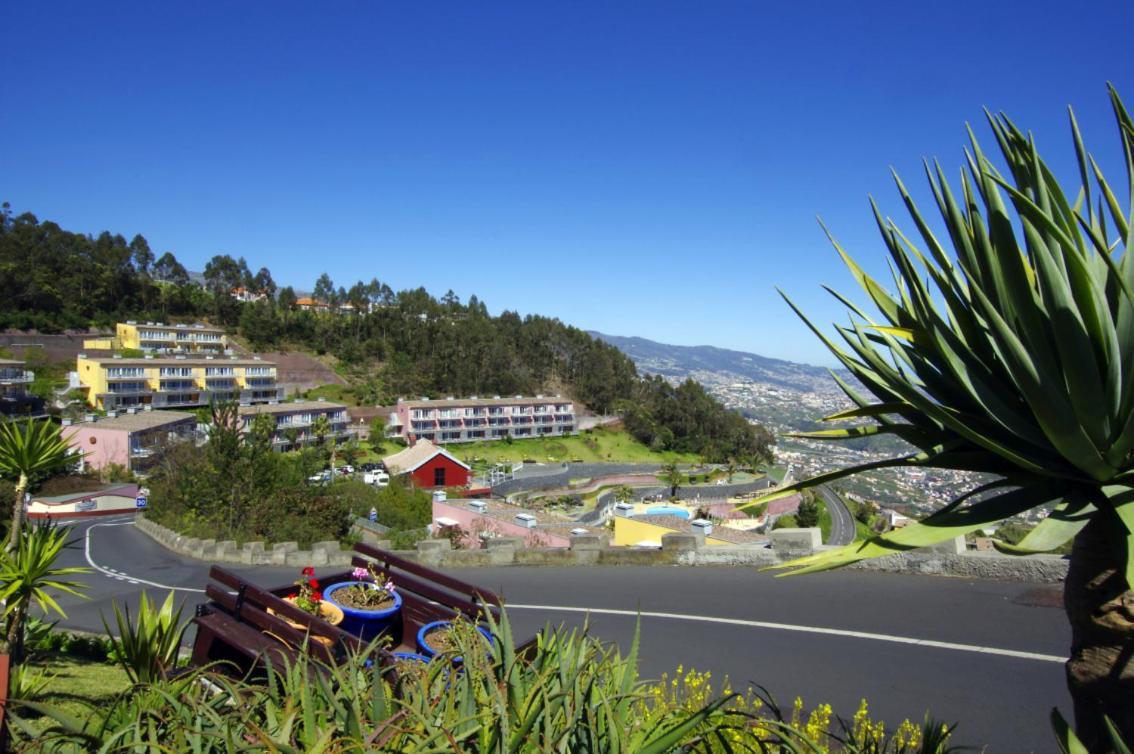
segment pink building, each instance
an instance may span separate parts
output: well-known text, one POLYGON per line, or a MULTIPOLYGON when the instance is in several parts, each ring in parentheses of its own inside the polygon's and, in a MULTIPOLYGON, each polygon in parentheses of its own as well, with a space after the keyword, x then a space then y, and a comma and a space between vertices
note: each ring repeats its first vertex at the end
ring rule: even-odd
POLYGON ((390 413, 386 429, 387 437, 408 440, 412 437, 438 443, 452 443, 502 439, 506 437, 521 438, 567 435, 578 433, 574 402, 559 396, 547 397, 540 395, 533 397, 453 398, 409 401, 400 399, 390 413))
POLYGON ((109 412, 105 418, 89 415, 88 420, 63 427, 63 434, 73 450, 84 454, 82 464, 100 470, 114 464, 136 473, 144 473, 160 456, 161 451, 168 443, 193 436, 196 429, 196 416, 190 412, 135 410, 132 412, 109 412))

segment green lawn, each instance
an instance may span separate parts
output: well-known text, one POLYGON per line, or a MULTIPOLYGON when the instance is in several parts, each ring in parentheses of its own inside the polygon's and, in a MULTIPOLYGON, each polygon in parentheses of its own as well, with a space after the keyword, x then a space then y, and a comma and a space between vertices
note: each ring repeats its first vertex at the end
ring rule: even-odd
POLYGON ((698 455, 669 452, 654 452, 622 430, 597 428, 576 436, 554 437, 514 440, 510 443, 499 441, 460 444, 448 446, 449 450, 466 462, 478 461, 482 464, 513 463, 528 460, 539 462, 559 462, 579 460, 584 462, 663 463, 674 461, 680 463, 699 463, 698 455))
MULTIPOLYGON (((40 697, 36 701, 58 708, 69 714, 83 718, 88 714, 89 709, 84 702, 102 707, 107 706, 131 686, 124 671, 116 664, 64 655, 41 658, 32 665, 54 676, 40 697)), ((38 718, 32 723, 47 728, 52 722, 46 718, 38 718)))

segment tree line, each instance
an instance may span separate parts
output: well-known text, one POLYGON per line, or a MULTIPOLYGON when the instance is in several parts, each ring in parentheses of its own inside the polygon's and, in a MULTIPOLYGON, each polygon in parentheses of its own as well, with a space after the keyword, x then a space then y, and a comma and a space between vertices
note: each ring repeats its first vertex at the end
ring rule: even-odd
POLYGON ((155 255, 145 238, 104 233, 94 236, 71 232, 26 212, 15 217, 5 202, 0 217, 0 327, 51 332, 70 328, 107 327, 121 320, 209 319, 243 336, 254 350, 300 347, 336 357, 364 403, 389 403, 399 396, 504 395, 562 391, 600 413, 622 412, 631 433, 655 449, 701 453, 709 460, 770 458, 771 435, 720 405, 694 382, 674 387, 659 378, 640 378, 632 361, 618 349, 556 319, 507 311, 493 317, 475 294, 464 303, 451 290, 438 299, 422 288, 398 291, 376 279, 337 286, 326 272, 315 281, 311 296, 328 307, 311 311, 299 307, 299 292, 290 286, 278 287, 266 266, 254 272, 245 259, 214 255, 196 281, 171 252, 155 255), (240 302, 231 293, 239 288, 264 296, 254 302, 240 302), (339 307, 349 304, 352 314, 339 314, 339 307))

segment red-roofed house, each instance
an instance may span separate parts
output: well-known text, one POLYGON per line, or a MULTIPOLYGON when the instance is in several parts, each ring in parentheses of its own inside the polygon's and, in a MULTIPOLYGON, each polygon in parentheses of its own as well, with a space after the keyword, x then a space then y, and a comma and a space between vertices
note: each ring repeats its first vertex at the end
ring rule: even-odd
POLYGON ((384 464, 391 475, 409 474, 416 486, 425 488, 440 487, 466 487, 469 483, 471 468, 443 449, 426 440, 420 440, 415 445, 384 459, 384 464))

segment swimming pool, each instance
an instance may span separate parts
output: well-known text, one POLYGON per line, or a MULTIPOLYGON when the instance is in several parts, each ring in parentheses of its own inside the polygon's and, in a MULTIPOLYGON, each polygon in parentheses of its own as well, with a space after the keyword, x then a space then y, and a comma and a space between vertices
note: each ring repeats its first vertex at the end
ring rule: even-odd
POLYGON ((649 515, 673 515, 685 519, 690 519, 692 514, 687 509, 671 506, 658 506, 649 508, 645 511, 649 515))

